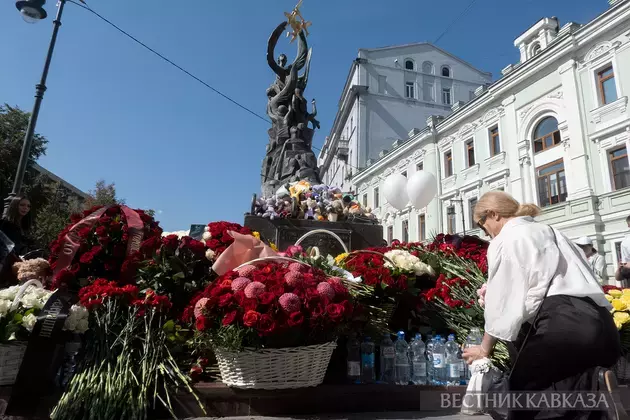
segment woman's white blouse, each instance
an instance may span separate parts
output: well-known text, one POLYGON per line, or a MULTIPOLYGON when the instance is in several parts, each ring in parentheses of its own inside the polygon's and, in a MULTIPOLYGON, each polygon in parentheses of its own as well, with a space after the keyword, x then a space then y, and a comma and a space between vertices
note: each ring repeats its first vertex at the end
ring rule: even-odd
POLYGON ((499 235, 490 242, 487 254, 488 260, 488 281, 485 299, 485 332, 496 338, 507 341, 514 341, 523 323, 533 318, 544 297, 549 281, 553 280, 548 296, 559 295, 567 295, 577 297, 590 297, 597 305, 612 308, 580 249, 562 233, 556 230, 557 246, 554 241, 554 236, 550 227, 536 222, 530 217, 519 217, 506 222, 499 235))

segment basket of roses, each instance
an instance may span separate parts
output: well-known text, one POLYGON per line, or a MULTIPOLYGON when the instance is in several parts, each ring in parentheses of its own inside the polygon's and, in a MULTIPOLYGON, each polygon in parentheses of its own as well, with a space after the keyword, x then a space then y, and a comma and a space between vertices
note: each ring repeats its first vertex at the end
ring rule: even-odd
MULTIPOLYGON (((0 290, 0 385, 12 385, 16 379, 26 350, 28 338, 38 320, 38 315, 53 293, 52 291, 43 289, 41 283, 37 280, 30 280, 21 285, 13 286, 0 290)), ((63 329, 72 333, 84 333, 88 328, 88 312, 82 305, 72 305, 63 329)))
POLYGON ((316 386, 322 382, 338 337, 351 318, 354 310, 353 300, 347 288, 339 278, 327 277, 324 272, 295 259, 277 256, 257 259, 224 274, 208 286, 201 295, 190 301, 194 312, 196 330, 201 342, 212 347, 217 358, 223 382, 230 387, 257 389, 283 389, 316 386))

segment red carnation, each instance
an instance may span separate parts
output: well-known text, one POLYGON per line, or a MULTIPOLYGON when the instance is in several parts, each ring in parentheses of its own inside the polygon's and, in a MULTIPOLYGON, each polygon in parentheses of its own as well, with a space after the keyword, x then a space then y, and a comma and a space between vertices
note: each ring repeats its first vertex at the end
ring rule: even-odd
POLYGON ((260 303, 264 305, 268 305, 272 303, 275 299, 277 297, 273 294, 275 293, 267 292, 263 292, 258 298, 260 303))
POLYGON ((330 320, 336 321, 342 318, 345 311, 344 305, 332 303, 327 306, 326 309, 328 316, 332 319, 330 320))
POLYGON ((251 310, 248 310, 244 315, 243 320, 243 324, 248 327, 252 327, 256 326, 259 321, 261 317, 261 314, 255 311, 251 310))
POLYGON ((304 315, 300 312, 295 312, 290 314, 287 322, 290 327, 294 327, 298 326, 302 324, 304 320, 304 315))
POLYGON ((271 334, 275 331, 276 327, 276 325, 274 321, 269 315, 265 314, 261 315, 258 323, 257 328, 261 335, 267 335, 271 334))
POLYGON ((232 312, 228 312, 224 317, 222 321, 222 324, 225 326, 233 324, 236 320, 238 315, 238 312, 236 311, 230 311, 232 312))
POLYGON ((219 299, 219 307, 223 308, 224 307, 228 306, 232 303, 233 299, 233 295, 229 293, 225 293, 227 294, 223 294, 219 299))
POLYGON ((196 319, 196 329, 199 331, 204 331, 208 328, 210 323, 209 322, 208 318, 204 316, 201 316, 196 319))

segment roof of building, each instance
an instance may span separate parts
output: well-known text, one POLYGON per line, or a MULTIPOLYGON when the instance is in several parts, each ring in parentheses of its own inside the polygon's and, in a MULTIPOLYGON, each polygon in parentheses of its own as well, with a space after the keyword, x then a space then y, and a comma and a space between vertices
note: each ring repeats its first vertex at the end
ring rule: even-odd
POLYGON ((40 173, 61 184, 66 188, 71 191, 78 196, 83 197, 81 198, 88 199, 89 195, 63 179, 36 163, 34 163, 32 168, 40 173))

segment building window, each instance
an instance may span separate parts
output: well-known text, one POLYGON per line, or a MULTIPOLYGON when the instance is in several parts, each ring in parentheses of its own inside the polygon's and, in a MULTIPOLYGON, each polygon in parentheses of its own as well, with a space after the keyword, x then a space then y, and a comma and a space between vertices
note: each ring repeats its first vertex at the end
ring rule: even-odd
POLYGON ((456 229, 456 220, 455 207, 451 206, 447 208, 447 233, 450 234, 454 234, 456 229))
POLYGON ((386 92, 386 76, 380 75, 378 77, 378 93, 381 94, 385 94, 386 92))
POLYGON ((546 117, 536 127, 534 134, 534 152, 537 153, 553 147, 561 143, 561 139, 560 132, 558 128, 558 124, 556 119, 552 117, 546 117))
POLYGON ((629 187, 630 185, 630 167, 628 159, 627 148, 625 147, 620 147, 609 152, 610 165, 612 178, 613 190, 617 190, 629 187))
POLYGON ((393 226, 388 226, 387 229, 387 239, 389 244, 391 245, 393 241, 393 226))
POLYGON ((368 206, 368 196, 367 194, 363 194, 362 199, 362 203, 364 208, 368 206))
POLYGON ((471 166, 475 165, 474 139, 470 139, 470 140, 466 142, 465 147, 466 145, 466 151, 467 167, 471 167, 471 166))
POLYGON ((408 220, 404 220, 402 223, 402 242, 407 243, 409 242, 409 232, 408 227, 409 229, 409 224, 408 220))
POLYGON ((434 72, 434 68, 432 63, 428 61, 425 61, 422 66, 422 72, 428 74, 433 74, 434 72))
POLYGON ((500 141, 499 132, 498 126, 495 126, 489 129, 490 145, 490 150, 491 156, 495 156, 501 153, 500 141))
POLYGON ((401 174, 406 178, 407 178, 407 171, 403 171, 401 174))
POLYGON ((422 171, 424 170, 423 167, 423 162, 420 162, 416 164, 416 169, 417 173, 418 171, 422 171))
POLYGON ((425 77, 423 83, 423 98, 425 101, 434 102, 435 100, 433 79, 431 78, 425 77))
POLYGON ((408 98, 415 98, 415 94, 414 83, 412 82, 406 82, 405 85, 405 97, 408 98))
POLYGON ((453 175, 453 174, 452 150, 444 153, 444 167, 445 177, 449 177, 453 175))
POLYGON ((374 208, 375 208, 379 207, 380 203, 379 204, 380 199, 379 194, 379 188, 377 187, 375 188, 374 189, 374 208))
POLYGON ((408 70, 414 70, 414 64, 413 60, 409 59, 408 58, 405 62, 405 69, 408 70))
POLYGON ((537 168, 537 174, 538 190, 540 206, 543 207, 566 201, 567 195, 565 174, 563 161, 561 159, 547 165, 537 168))
POLYGON ((475 226, 474 217, 474 213, 475 207, 477 204, 477 198, 474 198, 469 200, 469 221, 470 227, 472 230, 475 226))
POLYGON ((532 57, 535 56, 541 52, 541 46, 539 43, 535 43, 531 50, 531 55, 532 57))
POLYGON ((442 102, 445 104, 450 105, 451 103, 451 89, 449 88, 443 88, 442 91, 442 102))
POLYGON ((423 241, 426 240, 426 218, 424 214, 422 214, 418 216, 418 232, 419 240, 423 241))
POLYGON ((600 105, 605 105, 609 103, 613 102, 617 100, 617 94, 615 82, 615 78, 614 71, 612 65, 610 65, 597 73, 597 85, 600 103, 600 105))
POLYGON ((614 245, 616 253, 617 263, 617 264, 621 264, 621 243, 623 242, 616 242, 614 245))
POLYGON ((451 72, 449 67, 447 66, 443 66, 441 70, 441 75, 444 77, 451 77, 451 72))

